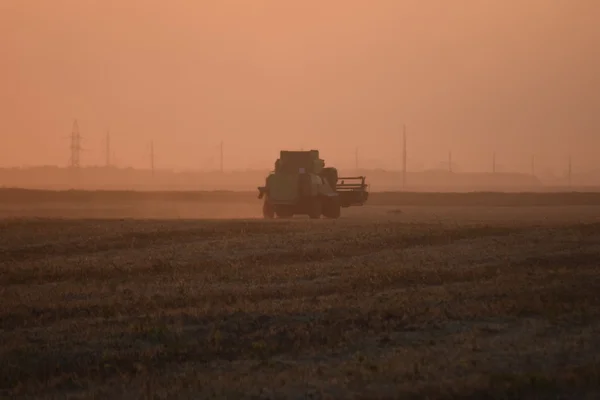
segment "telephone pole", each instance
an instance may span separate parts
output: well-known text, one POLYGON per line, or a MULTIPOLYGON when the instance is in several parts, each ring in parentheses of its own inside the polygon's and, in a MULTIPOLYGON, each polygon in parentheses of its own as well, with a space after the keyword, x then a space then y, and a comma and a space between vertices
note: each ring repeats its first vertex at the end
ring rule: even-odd
POLYGON ((73 123, 71 137, 71 142, 70 146, 71 154, 70 163, 70 167, 78 169, 80 166, 80 154, 82 150, 81 145, 81 137, 80 133, 77 119, 75 119, 73 123))
POLYGON ((572 159, 570 155, 569 154, 568 161, 568 178, 569 186, 572 186, 572 159))
POLYGON ((105 148, 106 154, 106 161, 105 159, 106 168, 109 168, 110 166, 110 132, 108 129, 106 136, 106 150, 105 148))
POLYGON ((406 133, 406 127, 407 126, 403 125, 403 188, 406 188, 406 183, 407 163, 407 154, 406 133))
POLYGON ((223 141, 221 141, 220 146, 220 170, 222 174, 224 171, 224 152, 223 141))
POLYGON ((154 176, 155 172, 155 158, 154 147, 154 143, 155 142, 151 141, 150 150, 150 158, 152 175, 154 176))

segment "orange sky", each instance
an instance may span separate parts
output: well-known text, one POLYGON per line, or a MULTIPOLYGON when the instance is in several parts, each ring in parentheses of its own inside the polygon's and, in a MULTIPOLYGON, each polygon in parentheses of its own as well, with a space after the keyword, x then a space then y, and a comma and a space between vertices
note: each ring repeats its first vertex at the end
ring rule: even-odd
POLYGON ((409 167, 430 167, 446 159, 450 147, 455 161, 465 170, 490 170, 492 152, 496 150, 498 163, 508 169, 528 171, 530 154, 535 152, 541 168, 564 170, 569 151, 581 169, 600 167, 597 157, 600 141, 600 4, 597 0, 541 0, 425 2, 421 0, 325 1, 229 0, 173 1, 143 0, 7 0, 0 3, 0 88, 0 165, 67 164, 69 136, 73 118, 78 118, 84 141, 83 165, 100 164, 104 161, 104 134, 110 128, 116 161, 122 166, 147 167, 149 140, 155 140, 157 166, 189 168, 217 168, 219 140, 225 140, 226 168, 271 167, 281 148, 319 148, 328 165, 353 166, 354 148, 358 145, 363 166, 396 168, 400 167, 401 125, 407 123, 410 150, 409 167))

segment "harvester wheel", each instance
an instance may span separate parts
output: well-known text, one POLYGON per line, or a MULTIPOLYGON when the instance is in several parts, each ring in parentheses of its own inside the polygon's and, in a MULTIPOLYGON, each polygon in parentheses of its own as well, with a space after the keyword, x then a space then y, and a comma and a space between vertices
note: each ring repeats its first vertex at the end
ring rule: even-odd
POLYGON ((327 218, 336 219, 340 217, 341 213, 341 207, 339 197, 335 196, 336 197, 331 197, 327 199, 323 212, 323 213, 327 218))
POLYGON ((315 196, 316 197, 312 197, 307 201, 309 202, 308 207, 308 214, 311 219, 319 219, 322 213, 322 205, 321 200, 319 197, 315 196))
POLYGON ((263 206, 263 217, 266 219, 273 219, 275 216, 275 212, 274 208, 268 201, 264 201, 263 206))
POLYGON ((289 218, 293 217, 294 213, 293 209, 291 207, 283 205, 280 205, 276 207, 275 212, 278 218, 289 218))

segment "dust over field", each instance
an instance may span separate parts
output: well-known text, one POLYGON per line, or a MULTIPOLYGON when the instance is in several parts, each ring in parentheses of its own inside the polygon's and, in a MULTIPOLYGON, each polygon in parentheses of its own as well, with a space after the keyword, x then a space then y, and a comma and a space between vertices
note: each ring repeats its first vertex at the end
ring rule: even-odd
MULTIPOLYGON (((9 218, 0 220, 0 396, 46 398, 69 395, 85 398, 261 397, 266 398, 363 398, 482 397, 513 398, 596 395, 600 371, 600 220, 600 207, 594 205, 499 207, 480 206, 424 207, 412 205, 369 206, 344 210, 340 220, 260 220, 260 202, 214 205, 207 218, 237 215, 239 220, 180 220, 167 203, 153 203, 150 212, 139 204, 131 209, 132 216, 158 219, 123 219, 126 209, 93 211, 93 207, 81 203, 67 215, 70 204, 49 211, 48 204, 2 204, 1 215, 69 218, 9 218)), ((199 213, 191 208, 180 215, 199 213)))
MULTIPOLYGON (((148 192, 140 191, 64 191, 9 189, 0 189, 0 218, 29 217, 72 218, 111 218, 162 219, 166 218, 203 219, 222 219, 261 218, 261 200, 257 199, 257 192, 213 191, 148 192)), ((554 215, 556 211, 544 207, 559 207, 576 209, 600 207, 600 192, 503 193, 499 192, 460 192, 456 193, 416 192, 372 192, 369 197, 366 209, 379 211, 386 207, 390 210, 412 208, 433 207, 437 210, 447 208, 483 211, 485 213, 507 207, 516 207, 528 214, 527 208, 532 207, 544 214, 554 215)), ((353 209, 342 209, 342 215, 360 215, 371 214, 362 208, 357 211, 353 209)))

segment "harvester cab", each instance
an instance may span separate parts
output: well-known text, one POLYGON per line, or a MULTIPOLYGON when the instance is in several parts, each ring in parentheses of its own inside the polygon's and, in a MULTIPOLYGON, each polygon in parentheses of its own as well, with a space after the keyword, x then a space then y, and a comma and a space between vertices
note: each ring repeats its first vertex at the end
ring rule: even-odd
POLYGON ((263 200, 263 217, 268 218, 288 218, 297 214, 306 215, 314 219, 324 216, 328 218, 340 218, 341 208, 364 205, 368 198, 367 186, 365 176, 345 177, 339 177, 337 169, 333 167, 325 167, 325 162, 320 158, 318 150, 300 151, 292 151, 282 150, 279 157, 275 162, 275 169, 266 177, 265 186, 258 187, 259 193, 258 198, 263 200))

